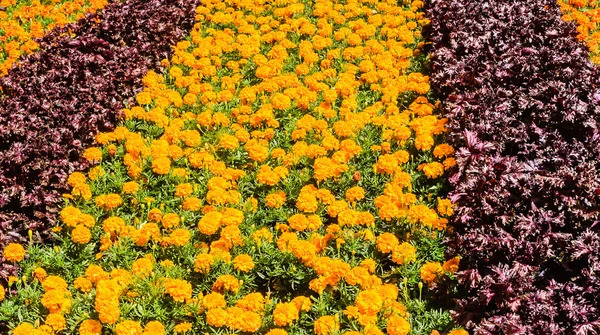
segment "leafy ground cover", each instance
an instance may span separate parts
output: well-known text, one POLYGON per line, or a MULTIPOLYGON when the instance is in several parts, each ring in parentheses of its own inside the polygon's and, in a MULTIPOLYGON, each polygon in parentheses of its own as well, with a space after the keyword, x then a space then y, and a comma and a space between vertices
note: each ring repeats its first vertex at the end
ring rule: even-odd
MULTIPOLYGON (((24 242, 28 240, 43 241, 48 235, 48 230, 54 225, 62 199, 61 194, 68 191, 67 178, 72 171, 86 169, 87 163, 81 155, 84 148, 91 143, 98 132, 113 129, 124 102, 132 99, 142 86, 142 78, 148 70, 159 68, 161 60, 170 54, 171 46, 188 33, 192 26, 196 2, 156 0, 149 1, 132 0, 110 4, 100 13, 88 16, 77 23, 56 29, 39 40, 40 50, 22 59, 19 66, 0 79, 2 94, 0 98, 0 246, 15 241, 24 242)), ((5 262, 5 256, 0 262, 0 275, 4 278, 16 274, 16 267, 5 262)))
POLYGON ((39 46, 35 39, 43 37, 45 32, 75 21, 84 17, 86 13, 94 13, 106 6, 108 0, 75 0, 71 1, 59 0, 46 1, 16 0, 2 0, 0 4, 5 9, 0 12, 0 76, 6 75, 8 71, 21 56, 37 50, 39 46))
POLYGON ((453 204, 443 196, 446 171, 455 165, 453 148, 444 143, 446 119, 437 116, 438 104, 430 94, 421 28, 429 23, 423 16, 421 1, 275 1, 203 1, 196 11, 196 23, 188 39, 177 44, 164 72, 150 70, 143 79, 144 89, 123 112, 125 118, 115 130, 98 133, 95 144, 81 154, 93 166, 84 173, 74 171, 67 180, 70 186, 55 232, 55 246, 11 244, 3 250, 6 260, 22 265, 19 276, 11 278, 6 296, 0 306, 0 318, 15 334, 60 332, 64 334, 223 334, 238 333, 297 334, 438 334, 465 335, 465 330, 453 329, 446 303, 452 291, 442 283, 456 271, 458 257, 445 261, 442 241, 448 234, 447 218, 453 214, 453 204))
POLYGON ((598 130, 600 111, 599 70, 589 60, 589 49, 577 40, 575 25, 563 21, 561 9, 556 2, 542 0, 519 2, 501 0, 483 1, 434 0, 427 3, 427 14, 432 23, 429 35, 433 44, 433 62, 432 85, 443 102, 444 116, 448 118, 449 144, 456 148, 457 171, 449 178, 453 188, 449 197, 458 204, 453 220, 456 236, 450 243, 450 251, 462 255, 459 271, 459 297, 456 318, 477 334, 593 334, 599 331, 600 281, 598 275, 600 247, 599 227, 600 193, 600 138, 598 130))

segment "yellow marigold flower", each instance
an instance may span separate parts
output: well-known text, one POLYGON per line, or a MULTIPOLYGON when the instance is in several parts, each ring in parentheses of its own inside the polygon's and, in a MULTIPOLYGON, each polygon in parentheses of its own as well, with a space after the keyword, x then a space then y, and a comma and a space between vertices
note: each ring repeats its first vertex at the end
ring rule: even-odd
POLYGON ((149 321, 145 326, 143 335, 165 335, 166 332, 164 327, 161 322, 157 321, 149 321))
POLYGON ((393 248, 392 253, 392 261, 397 264, 401 265, 416 261, 416 248, 407 242, 403 242, 403 243, 393 248))
POLYGON ((42 268, 35 268, 35 270, 33 270, 33 277, 39 281, 40 283, 44 281, 48 275, 44 269, 42 268))
POLYGON ((227 304, 223 295, 219 293, 215 292, 212 292, 203 297, 202 303, 203 307, 209 310, 212 309, 219 308, 223 308, 227 306, 227 304))
POLYGON ((102 152, 99 148, 95 147, 91 147, 91 148, 86 149, 83 154, 83 157, 90 162, 98 162, 102 160, 102 152))
POLYGON ((339 322, 336 316, 322 316, 315 321, 314 326, 314 330, 317 335, 328 335, 338 331, 339 329, 339 322))
POLYGON ((390 233, 383 233, 377 237, 376 242, 378 251, 382 252, 383 253, 390 253, 398 244, 399 246, 399 241, 398 239, 394 234, 390 233))
POLYGON ((265 199, 265 203, 268 207, 273 208, 279 208, 284 205, 286 201, 286 196, 284 192, 278 191, 278 192, 267 195, 265 199))
POLYGON ((121 322, 116 325, 115 330, 116 335, 142 335, 143 331, 142 327, 141 326, 138 322, 130 320, 126 320, 121 322))
POLYGON ((3 255, 4 257, 7 261, 12 262, 19 262, 23 260, 26 252, 23 246, 17 243, 10 243, 4 248, 3 255))
POLYGON ((71 233, 71 237, 74 243, 83 244, 85 244, 89 242, 91 238, 91 232, 89 229, 82 225, 78 225, 71 233))
POLYGON ((469 335, 469 334, 466 330, 462 329, 457 329, 449 332, 448 335, 469 335))
POLYGON ((251 256, 246 254, 242 254, 237 256, 233 259, 234 269, 244 272, 248 272, 252 270, 253 269, 255 265, 253 261, 251 256))
POLYGON ((184 200, 183 205, 183 209, 189 211, 199 211, 202 207, 202 202, 199 198, 193 197, 189 197, 184 200))
POLYGON ((136 101, 141 105, 146 105, 151 103, 152 101, 152 97, 149 92, 145 91, 142 91, 136 95, 136 101))
POLYGON ((410 331, 410 323, 403 317, 395 315, 392 315, 387 322, 386 330, 389 335, 407 335, 410 331))
POLYGON ((169 279, 165 279, 164 286, 167 292, 175 301, 180 302, 184 302, 191 299, 192 293, 192 287, 190 283, 184 280, 176 279, 169 279))
POLYGON ((78 277, 74 282, 73 284, 76 289, 78 289, 83 292, 86 293, 90 292, 93 286, 93 284, 89 279, 82 277, 78 277))
POLYGON ((4 300, 5 296, 5 288, 0 283, 0 302, 2 302, 4 300))
POLYGON ((370 274, 371 273, 374 273, 377 264, 375 260, 368 258, 367 258, 360 263, 360 266, 368 270, 370 274))
POLYGON ((294 303, 278 303, 275 308, 273 314, 274 319, 274 323, 278 326, 284 327, 290 325, 295 321, 299 320, 299 311, 294 303))
POLYGON ((437 281, 440 276, 442 276, 444 271, 441 264, 437 262, 428 262, 422 266, 420 272, 420 276, 422 280, 428 284, 432 283, 437 281))
POLYGON ((89 320, 85 320, 80 324, 79 329, 79 333, 82 335, 101 335, 102 333, 102 324, 96 320, 87 319, 89 320))
POLYGON ((139 185, 137 182, 131 181, 129 182, 124 183, 122 190, 124 194, 133 194, 137 193, 139 189, 139 185))
POLYGON ((63 330, 66 326, 66 321, 64 317, 60 314, 56 313, 51 313, 46 317, 45 324, 51 327, 52 327, 53 330, 59 332, 57 331, 63 330))
POLYGON ((451 259, 446 261, 443 265, 444 272, 445 271, 451 273, 453 273, 457 271, 459 266, 460 259, 459 257, 455 257, 451 259))

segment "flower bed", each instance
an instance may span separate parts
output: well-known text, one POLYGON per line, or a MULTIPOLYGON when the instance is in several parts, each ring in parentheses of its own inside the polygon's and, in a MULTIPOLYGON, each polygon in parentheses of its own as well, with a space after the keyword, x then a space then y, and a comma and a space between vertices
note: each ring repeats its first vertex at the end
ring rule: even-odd
MULTIPOLYGON (((47 236, 47 231, 55 223, 58 207, 63 201, 61 194, 68 191, 67 178, 72 171, 86 168, 87 164, 81 156, 82 149, 91 143, 98 132, 112 129, 122 106, 141 89, 143 77, 148 70, 160 68, 159 60, 169 55, 170 46, 183 37, 192 26, 195 2, 156 0, 150 1, 132 0, 108 5, 101 14, 91 15, 75 24, 56 29, 40 40, 40 51, 23 58, 20 66, 1 78, 2 95, 0 102, 0 246, 13 241, 26 241, 29 229, 32 239, 39 241, 47 236)), ((15 274, 16 267, 1 261, 0 275, 5 278, 10 274, 15 274)))
POLYGON ((456 271, 457 257, 445 262, 442 241, 447 235, 447 218, 454 212, 451 202, 443 197, 446 170, 455 165, 453 148, 443 142, 446 120, 436 115, 437 105, 430 93, 420 29, 429 22, 423 17, 421 1, 409 1, 399 6, 396 1, 352 3, 338 2, 245 2, 237 4, 205 1, 197 8, 196 23, 189 38, 177 44, 164 73, 150 71, 143 80, 145 89, 136 96, 136 104, 124 109, 125 120, 114 130, 98 133, 95 144, 81 154, 94 166, 84 172, 71 173, 67 181, 72 189, 60 214, 55 247, 31 245, 24 251, 11 244, 10 259, 22 265, 22 277, 13 283, 0 309, 0 316, 17 335, 32 331, 95 334, 231 333, 304 334, 437 334, 465 335, 462 329, 453 330, 444 295, 433 295, 442 280, 456 271))
POLYGON ((56 27, 60 27, 84 17, 86 13, 94 13, 107 5, 108 0, 92 0, 54 1, 50 4, 33 1, 29 5, 27 1, 5 0, 0 3, 4 9, 0 13, 0 59, 0 76, 6 75, 15 62, 24 54, 25 55, 37 50, 39 46, 35 39, 43 37, 45 32, 50 31, 56 27))

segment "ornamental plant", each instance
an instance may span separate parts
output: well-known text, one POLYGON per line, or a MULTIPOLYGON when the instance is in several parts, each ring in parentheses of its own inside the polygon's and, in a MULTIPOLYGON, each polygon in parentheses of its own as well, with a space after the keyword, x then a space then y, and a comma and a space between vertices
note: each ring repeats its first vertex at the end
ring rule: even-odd
POLYGON ((584 41, 590 50, 591 54, 590 55, 593 62, 597 64, 600 63, 600 27, 598 23, 600 20, 600 3, 595 0, 562 0, 558 2, 564 15, 563 14, 563 19, 568 22, 574 22, 577 26, 578 40, 584 41))
POLYGON ((590 62, 587 47, 578 41, 574 24, 563 21, 559 5, 553 1, 478 1, 434 0, 428 2, 427 13, 432 22, 428 35, 433 43, 432 84, 442 101, 449 128, 448 141, 456 150, 457 168, 449 179, 453 188, 449 197, 457 206, 454 218, 455 236, 449 242, 449 251, 463 256, 459 269, 459 295, 455 318, 477 334, 593 334, 599 330, 600 282, 598 275, 600 247, 599 225, 600 203, 600 137, 597 132, 600 113, 599 69, 590 62))
POLYGON ((287 334, 431 334, 433 330, 465 335, 463 330, 453 329, 443 295, 434 297, 432 291, 455 272, 458 259, 445 260, 442 245, 454 207, 443 195, 445 171, 455 166, 454 149, 443 142, 446 120, 437 116, 437 103, 430 94, 421 30, 429 21, 423 17, 422 1, 326 1, 228 2, 206 0, 196 10, 196 23, 187 39, 177 43, 164 71, 149 71, 143 79, 144 88, 123 111, 124 119, 114 130, 98 133, 93 144, 80 153, 91 165, 85 172, 71 172, 55 232, 56 246, 30 245, 12 290, 0 306, 0 318, 13 333, 60 331, 65 334, 227 334, 232 333, 287 334))
MULTIPOLYGON (((41 50, 22 59, 21 65, 0 79, 2 94, 0 98, 0 199, 0 247, 10 242, 41 241, 48 237, 48 229, 56 223, 61 194, 68 191, 67 178, 72 171, 86 168, 88 163, 81 155, 85 146, 91 143, 96 133, 113 129, 124 102, 132 98, 141 89, 143 75, 150 69, 158 69, 160 60, 169 54, 172 45, 191 29, 196 2, 159 0, 145 1, 132 0, 109 4, 102 13, 90 15, 75 24, 56 29, 38 41, 41 50)), ((0 275, 4 278, 16 274, 16 268, 0 259, 0 275)))

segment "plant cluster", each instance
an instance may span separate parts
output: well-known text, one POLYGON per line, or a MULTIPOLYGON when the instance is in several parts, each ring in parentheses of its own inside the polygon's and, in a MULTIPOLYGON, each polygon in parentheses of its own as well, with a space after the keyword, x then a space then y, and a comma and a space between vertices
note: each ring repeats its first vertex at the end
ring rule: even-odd
POLYGON ((55 246, 10 244, 4 249, 5 257, 22 265, 20 275, 12 278, 0 310, 0 319, 17 335, 36 332, 40 334, 228 334, 232 333, 346 335, 371 334, 466 335, 466 330, 453 329, 443 295, 434 297, 433 289, 457 270, 458 257, 445 261, 442 245, 454 204, 442 196, 446 172, 455 165, 454 149, 444 142, 446 120, 436 115, 437 103, 430 95, 421 30, 428 22, 422 11, 423 1, 266 1, 259 0, 237 1, 204 0, 195 12, 197 21, 188 38, 178 43, 164 73, 149 71, 134 104, 124 109, 125 120, 114 130, 99 133, 82 155, 93 167, 68 175, 70 190, 61 209, 55 246))
POLYGON ((43 37, 45 32, 75 21, 84 17, 86 13, 94 13, 107 5, 108 0, 74 0, 30 1, 2 0, 0 4, 5 9, 0 12, 0 76, 6 75, 8 71, 22 54, 28 54, 38 49, 39 45, 34 40, 43 37))
MULTIPOLYGON (((55 221, 62 194, 68 190, 67 177, 73 170, 84 169, 87 165, 80 152, 91 143, 98 132, 113 129, 118 115, 127 99, 132 99, 141 88, 143 75, 150 69, 159 68, 161 59, 168 55, 172 45, 187 34, 193 23, 195 1, 131 0, 109 4, 102 13, 87 16, 77 23, 56 29, 38 41, 41 50, 24 58, 19 66, 0 79, 2 90, 0 100, 0 246, 12 241, 25 241, 29 230, 30 238, 40 241, 55 221)), ((5 278, 10 274, 14 274, 15 268, 1 260, 0 275, 5 278)))
POLYGON ((600 70, 589 61, 588 49, 578 41, 574 24, 563 22, 559 4, 548 0, 517 1, 499 0, 433 0, 428 2, 427 14, 432 23, 428 34, 433 44, 432 86, 443 102, 444 116, 449 119, 449 144, 456 148, 457 169, 449 178, 453 188, 449 198, 458 205, 453 220, 456 236, 449 243, 450 251, 462 255, 459 272, 459 294, 456 319, 479 334, 594 334, 600 330, 600 279, 599 275, 600 147, 600 70))

